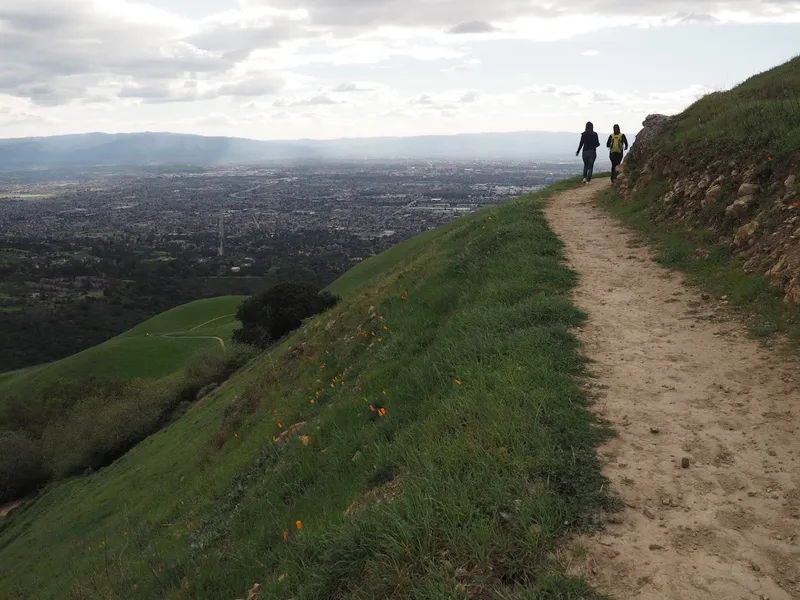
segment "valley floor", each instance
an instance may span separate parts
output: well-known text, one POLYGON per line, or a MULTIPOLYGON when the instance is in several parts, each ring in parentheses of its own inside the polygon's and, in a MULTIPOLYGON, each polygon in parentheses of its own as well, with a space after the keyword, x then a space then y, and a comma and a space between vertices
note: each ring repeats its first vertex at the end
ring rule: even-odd
POLYGON ((579 540, 571 568, 586 575, 599 590, 622 600, 764 599, 779 600, 800 599, 800 441, 797 410, 800 403, 800 370, 796 361, 764 350, 699 292, 686 286, 681 275, 654 264, 648 250, 595 204, 596 192, 606 185, 605 181, 555 196, 545 211, 551 227, 565 244, 569 266, 581 276, 575 303, 590 316, 581 333, 595 378, 596 411, 614 426, 619 435, 601 448, 605 474, 627 507, 622 514, 610 517, 605 532, 579 540))

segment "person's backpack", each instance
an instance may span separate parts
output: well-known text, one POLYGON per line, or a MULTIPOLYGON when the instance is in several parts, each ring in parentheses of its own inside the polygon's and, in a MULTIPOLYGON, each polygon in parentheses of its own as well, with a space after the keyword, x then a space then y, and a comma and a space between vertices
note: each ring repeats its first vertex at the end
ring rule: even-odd
POLYGON ((620 133, 619 135, 611 134, 611 142, 610 153, 621 153, 623 150, 623 144, 622 140, 624 135, 620 133))

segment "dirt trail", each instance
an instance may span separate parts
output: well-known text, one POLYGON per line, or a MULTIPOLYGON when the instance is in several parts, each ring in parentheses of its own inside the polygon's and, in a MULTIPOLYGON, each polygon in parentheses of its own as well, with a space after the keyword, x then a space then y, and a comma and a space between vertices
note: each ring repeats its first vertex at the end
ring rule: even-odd
POLYGON ((734 322, 710 322, 716 310, 696 289, 686 287, 681 276, 654 264, 647 249, 636 246, 633 235, 595 206, 594 195, 607 182, 598 182, 552 199, 546 211, 552 228, 565 243, 570 266, 581 275, 575 301, 590 317, 580 334, 593 364, 596 410, 611 422, 619 435, 601 449, 604 471, 627 506, 621 517, 611 516, 603 533, 580 541, 589 554, 575 553, 569 567, 584 574, 600 590, 622 600, 768 599, 777 600, 800 599, 800 362, 763 349, 734 322), (680 466, 684 456, 691 462, 687 469, 680 466))

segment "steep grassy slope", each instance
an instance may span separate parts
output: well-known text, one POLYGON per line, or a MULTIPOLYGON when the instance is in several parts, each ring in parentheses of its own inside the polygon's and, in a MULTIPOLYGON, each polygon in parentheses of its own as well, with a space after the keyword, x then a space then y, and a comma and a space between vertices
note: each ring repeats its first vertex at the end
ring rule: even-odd
POLYGON ((800 342, 797 324, 800 316, 800 56, 772 70, 752 78, 730 91, 710 94, 676 117, 650 116, 625 160, 619 188, 602 199, 613 211, 641 229, 662 248, 664 262, 685 270, 719 297, 724 296, 750 316, 755 333, 783 332, 800 342))
POLYGON ((188 304, 166 312, 107 342, 68 358, 38 367, 8 374, 0 382, 0 502, 23 497, 46 482, 107 465, 145 437, 177 417, 212 386, 220 383, 255 354, 255 349, 226 343, 237 324, 233 315, 242 297, 222 297, 188 304))
POLYGON ((93 376, 117 379, 129 379, 138 378, 155 379, 179 370, 197 349, 218 344, 212 337, 218 337, 228 340, 238 325, 233 315, 245 296, 226 296, 196 301, 171 309, 104 343, 59 361, 0 376, 0 398, 40 385, 43 381, 64 377, 89 377, 93 376), (162 334, 170 334, 176 337, 162 337, 162 334))
POLYGON ((58 484, 0 528, 0 596, 39 598, 243 598, 256 581, 262 585, 260 599, 490 598, 494 589, 508 599, 594 598, 583 582, 565 577, 552 552, 564 534, 596 526, 598 510, 609 505, 594 448, 606 433, 587 410, 577 375, 584 369, 570 328, 583 321, 569 297, 575 278, 564 266, 560 243, 546 227, 538 201, 542 194, 473 215, 361 264, 331 287, 344 296, 339 306, 309 322, 288 341, 250 365, 179 420, 91 478, 58 484))

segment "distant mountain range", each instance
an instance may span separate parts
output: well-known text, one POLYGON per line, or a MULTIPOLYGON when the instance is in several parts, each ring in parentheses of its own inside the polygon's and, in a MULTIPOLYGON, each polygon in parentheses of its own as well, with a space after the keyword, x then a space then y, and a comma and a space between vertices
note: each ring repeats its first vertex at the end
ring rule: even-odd
POLYGON ((329 140, 258 141, 251 139, 150 132, 113 134, 96 133, 32 138, 0 139, 0 169, 39 167, 173 165, 178 164, 209 165, 314 159, 505 159, 519 160, 568 159, 573 156, 579 140, 579 133, 543 132, 483 133, 440 136, 356 138, 329 140))

